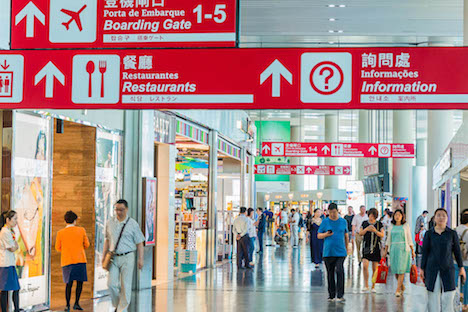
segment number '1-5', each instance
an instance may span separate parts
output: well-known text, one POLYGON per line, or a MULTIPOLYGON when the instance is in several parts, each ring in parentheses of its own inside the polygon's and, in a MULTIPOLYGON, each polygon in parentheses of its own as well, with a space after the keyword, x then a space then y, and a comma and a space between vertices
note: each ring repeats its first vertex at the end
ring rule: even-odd
POLYGON ((217 4, 215 7, 214 13, 212 14, 203 14, 203 11, 202 4, 200 4, 192 11, 197 14, 197 23, 202 23, 204 18, 205 19, 209 19, 213 18, 213 20, 217 23, 222 23, 226 21, 227 17, 225 10, 226 8, 226 4, 217 4))

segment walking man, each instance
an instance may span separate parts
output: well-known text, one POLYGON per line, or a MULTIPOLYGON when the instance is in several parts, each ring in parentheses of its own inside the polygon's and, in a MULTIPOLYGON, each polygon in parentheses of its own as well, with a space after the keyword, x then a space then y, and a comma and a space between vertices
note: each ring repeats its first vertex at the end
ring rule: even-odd
POLYGON ((427 230, 426 223, 426 218, 428 214, 428 211, 425 210, 421 215, 417 217, 415 227, 415 234, 417 234, 423 229, 427 230))
POLYGON ((257 212, 259 216, 258 220, 257 221, 257 234, 259 245, 259 250, 258 252, 262 253, 263 251, 263 237, 265 232, 267 220, 266 219, 266 214, 264 213, 262 208, 257 208, 257 212))
POLYGON ((359 235, 360 229, 362 225, 363 222, 368 220, 368 216, 366 212, 366 208, 363 204, 360 207, 360 213, 354 216, 352 223, 352 229, 355 239, 357 253, 359 264, 359 266, 361 266, 362 258, 362 248, 361 248, 363 240, 363 236, 359 235))
POLYGON ((339 302, 344 302, 344 261, 347 255, 347 248, 349 240, 347 222, 339 216, 337 204, 331 203, 328 208, 329 213, 329 217, 323 220, 319 228, 317 236, 318 239, 324 239, 323 257, 327 270, 329 301, 337 300, 339 302))
POLYGON ((240 214, 236 218, 233 223, 233 233, 236 238, 237 242, 237 268, 240 269, 243 267, 243 262, 244 260, 245 267, 249 269, 253 267, 250 266, 251 259, 249 259, 249 254, 250 238, 248 232, 249 222, 246 215, 247 209, 246 207, 240 207, 240 214))
POLYGON ((292 209, 291 212, 291 224, 290 222, 291 228, 291 244, 293 248, 297 248, 298 247, 299 239, 299 225, 300 217, 299 213, 292 209))
POLYGON ((120 199, 115 205, 115 217, 109 220, 106 226, 103 260, 108 252, 113 252, 114 256, 109 271, 108 286, 109 288, 113 306, 116 312, 127 312, 131 301, 133 277, 135 262, 135 252, 137 251, 138 255, 137 266, 140 271, 143 267, 144 255, 143 243, 145 239, 138 222, 128 216, 128 204, 126 200, 120 199))

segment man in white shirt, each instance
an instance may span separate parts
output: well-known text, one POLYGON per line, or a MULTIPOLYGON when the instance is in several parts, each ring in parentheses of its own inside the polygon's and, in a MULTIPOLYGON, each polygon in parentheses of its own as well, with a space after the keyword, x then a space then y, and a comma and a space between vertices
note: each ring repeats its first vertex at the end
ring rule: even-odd
POLYGON ((299 237, 299 226, 300 216, 298 212, 293 209, 291 211, 292 215, 290 224, 291 228, 291 244, 293 248, 297 248, 298 247, 299 237))
POLYGON ((359 235, 360 229, 362 225, 363 222, 368 220, 368 216, 366 212, 366 208, 363 204, 360 207, 360 213, 353 218, 352 225, 352 230, 354 234, 355 232, 355 239, 359 265, 360 267, 362 260, 362 252, 361 248, 363 240, 363 236, 359 235))
POLYGON ((233 233, 237 241, 237 266, 240 270, 243 266, 243 262, 244 260, 245 267, 249 269, 252 268, 249 263, 252 261, 249 258, 249 250, 250 238, 248 234, 249 225, 249 221, 247 218, 246 213, 247 209, 245 207, 241 207, 239 216, 234 220, 233 225, 233 233))

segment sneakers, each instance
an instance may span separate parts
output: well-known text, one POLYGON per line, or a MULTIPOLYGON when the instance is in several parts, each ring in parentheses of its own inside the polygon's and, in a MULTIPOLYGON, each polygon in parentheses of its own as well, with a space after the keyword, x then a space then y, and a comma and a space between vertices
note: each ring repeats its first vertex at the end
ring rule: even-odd
POLYGON ((373 293, 377 293, 376 289, 374 288, 372 288, 371 291, 373 293))
POLYGON ((336 301, 340 303, 343 303, 347 300, 343 297, 341 298, 337 298, 336 301))
POLYGON ((332 302, 336 299, 335 298, 329 297, 328 300, 328 302, 332 302))
POLYGON ((365 287, 361 290, 364 292, 369 292, 370 288, 369 290, 369 287, 365 287))

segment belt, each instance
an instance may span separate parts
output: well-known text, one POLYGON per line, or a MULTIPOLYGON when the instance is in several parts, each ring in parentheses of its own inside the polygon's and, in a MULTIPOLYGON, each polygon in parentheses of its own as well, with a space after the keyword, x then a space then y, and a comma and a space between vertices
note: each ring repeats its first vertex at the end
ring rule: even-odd
POLYGON ((124 256, 134 252, 135 251, 131 251, 129 252, 118 254, 113 255, 119 257, 121 256, 124 256))

